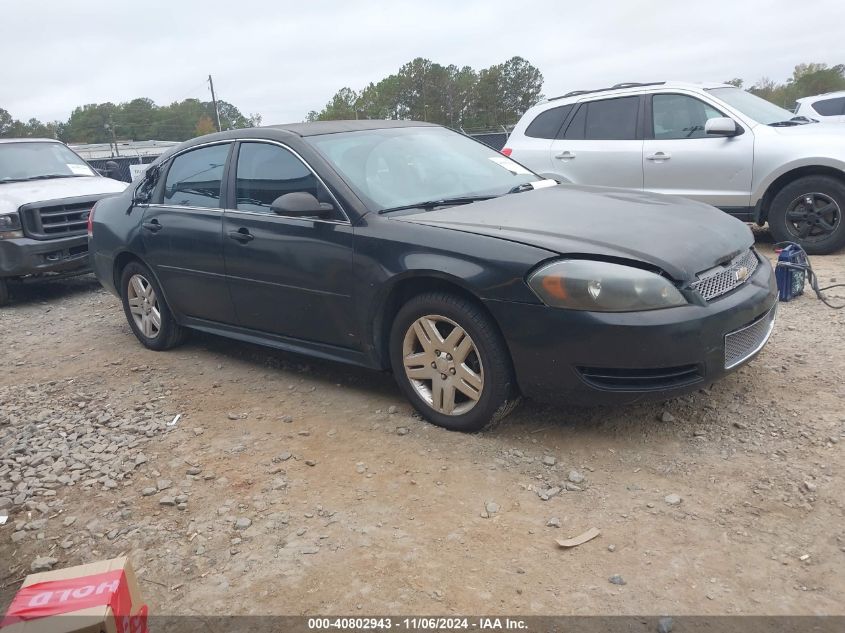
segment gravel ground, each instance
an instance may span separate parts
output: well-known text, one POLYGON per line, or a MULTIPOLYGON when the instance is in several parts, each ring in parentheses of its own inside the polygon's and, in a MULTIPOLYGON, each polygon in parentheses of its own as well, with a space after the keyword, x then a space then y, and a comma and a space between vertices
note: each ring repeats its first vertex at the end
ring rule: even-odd
MULTIPOLYGON (((756 360, 713 387, 663 404, 581 410, 525 403, 495 431, 474 435, 450 434, 415 417, 388 375, 312 360, 200 334, 168 354, 144 350, 132 337, 117 300, 88 278, 16 288, 13 304, 0 311, 4 369, 0 382, 0 514, 11 515, 0 531, 0 607, 6 608, 23 577, 32 570, 72 565, 124 554, 130 555, 153 613, 315 614, 319 613, 608 614, 845 614, 845 460, 842 449, 845 442, 845 311, 831 311, 810 295, 782 306, 772 341, 756 360), (601 536, 568 551, 554 541, 577 535, 593 526, 601 536)), ((822 280, 845 280, 845 254, 812 258, 822 280)))

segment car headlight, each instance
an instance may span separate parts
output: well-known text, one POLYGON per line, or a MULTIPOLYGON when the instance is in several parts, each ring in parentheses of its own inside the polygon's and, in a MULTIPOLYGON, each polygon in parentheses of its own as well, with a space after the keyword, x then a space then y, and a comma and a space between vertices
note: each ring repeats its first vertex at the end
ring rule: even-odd
POLYGON ((546 305, 561 308, 602 312, 621 312, 651 310, 686 305, 687 301, 671 281, 655 273, 629 266, 599 261, 581 260, 560 260, 536 270, 528 279, 529 286, 546 305))
POLYGON ((8 239, 22 237, 20 218, 18 212, 11 212, 13 213, 0 214, 0 239, 8 239))

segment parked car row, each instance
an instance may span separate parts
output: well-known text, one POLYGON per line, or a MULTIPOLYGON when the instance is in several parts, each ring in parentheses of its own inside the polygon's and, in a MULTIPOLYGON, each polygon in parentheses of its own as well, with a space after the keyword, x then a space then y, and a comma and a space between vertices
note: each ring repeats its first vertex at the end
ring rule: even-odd
POLYGON ((120 298, 129 326, 142 345, 155 350, 172 349, 194 329, 377 370, 391 370, 411 403, 431 422, 452 430, 475 431, 504 418, 521 396, 571 404, 626 403, 673 397, 711 383, 752 359, 768 341, 776 318, 776 289, 771 265, 755 251, 747 221, 769 224, 776 238, 800 242, 808 252, 825 253, 845 245, 845 161, 843 129, 798 116, 731 86, 658 83, 573 92, 527 110, 501 153, 444 127, 412 121, 350 121, 320 122, 231 131, 196 138, 166 152, 129 186, 99 176, 61 142, 31 141, 0 144, 0 279, 44 273, 75 274, 91 265, 101 284, 120 298))

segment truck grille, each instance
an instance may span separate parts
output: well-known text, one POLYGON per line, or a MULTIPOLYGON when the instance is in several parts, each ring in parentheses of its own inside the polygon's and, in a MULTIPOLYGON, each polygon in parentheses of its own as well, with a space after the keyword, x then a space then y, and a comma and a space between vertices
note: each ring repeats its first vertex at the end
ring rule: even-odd
POLYGON ((85 234, 89 214, 94 204, 95 200, 57 205, 48 205, 40 206, 28 205, 20 209, 25 233, 31 238, 44 240, 85 234))
POLYGON ((750 324, 725 335, 725 369, 730 369, 747 360, 761 350, 770 337, 776 318, 777 302, 769 312, 750 324))
POLYGON ((698 275, 698 279, 690 285, 707 301, 725 294, 745 283, 753 274, 759 264, 758 257, 752 248, 732 259, 728 264, 713 268, 698 275))

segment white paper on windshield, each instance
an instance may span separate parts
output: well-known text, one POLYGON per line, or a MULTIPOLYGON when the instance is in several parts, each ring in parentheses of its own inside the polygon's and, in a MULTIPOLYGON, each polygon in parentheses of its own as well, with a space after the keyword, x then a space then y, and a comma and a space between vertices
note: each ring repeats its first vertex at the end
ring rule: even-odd
POLYGON ((489 160, 499 165, 514 174, 519 175, 530 175, 531 172, 519 164, 508 158, 502 155, 497 156, 490 156, 489 160))
POLYGON ((71 173, 75 175, 83 175, 88 176, 92 175, 91 169, 84 165, 78 164, 66 164, 71 173))
POLYGON ((545 179, 543 180, 537 181, 530 183, 535 190, 549 187, 553 187, 558 185, 558 181, 551 179, 545 179))

